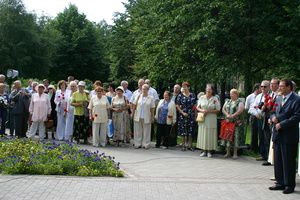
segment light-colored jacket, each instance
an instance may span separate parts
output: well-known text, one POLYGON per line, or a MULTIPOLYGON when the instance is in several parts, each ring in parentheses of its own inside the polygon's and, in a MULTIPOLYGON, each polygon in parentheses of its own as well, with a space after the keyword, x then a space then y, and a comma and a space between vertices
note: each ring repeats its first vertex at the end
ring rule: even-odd
MULTIPOLYGON (((167 125, 175 124, 176 122, 177 117, 176 110, 176 106, 174 102, 172 101, 170 101, 168 105, 168 110, 166 124, 167 122, 167 125)), ((157 120, 158 118, 158 111, 160 107, 164 101, 164 99, 160 100, 156 109, 155 119, 157 120)))
POLYGON ((30 114, 32 114, 32 121, 34 122, 47 121, 47 115, 51 113, 51 107, 50 100, 47 94, 43 93, 42 93, 41 97, 38 93, 36 93, 32 95, 31 101, 29 109, 30 114))
MULTIPOLYGON (((145 98, 147 98, 144 104, 144 124, 151 123, 151 109, 154 109, 155 107, 154 98, 151 96, 149 95, 145 98)), ((139 122, 141 113, 142 101, 143 98, 141 93, 140 96, 137 96, 133 104, 137 105, 136 106, 136 109, 134 115, 134 121, 135 121, 139 122)))

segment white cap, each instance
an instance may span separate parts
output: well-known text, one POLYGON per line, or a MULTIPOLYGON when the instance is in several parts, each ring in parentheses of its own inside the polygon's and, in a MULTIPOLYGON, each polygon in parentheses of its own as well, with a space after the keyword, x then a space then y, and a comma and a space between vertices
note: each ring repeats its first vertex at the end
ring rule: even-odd
POLYGON ((86 85, 84 81, 80 81, 78 84, 78 86, 84 86, 85 88, 86 85))

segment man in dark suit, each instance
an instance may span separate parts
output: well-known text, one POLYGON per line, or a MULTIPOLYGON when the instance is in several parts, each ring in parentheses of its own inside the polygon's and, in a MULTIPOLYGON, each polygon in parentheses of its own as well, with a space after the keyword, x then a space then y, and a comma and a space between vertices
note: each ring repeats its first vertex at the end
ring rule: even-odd
POLYGON ((295 185, 296 163, 296 159, 298 147, 299 135, 300 108, 300 97, 296 95, 293 91, 293 85, 291 79, 282 79, 279 85, 279 89, 283 96, 278 97, 276 101, 277 105, 276 110, 272 113, 271 117, 274 127, 273 125, 274 130, 272 139, 274 143, 274 159, 275 164, 274 167, 277 184, 268 188, 271 190, 283 190, 283 194, 288 194, 294 192, 295 185))

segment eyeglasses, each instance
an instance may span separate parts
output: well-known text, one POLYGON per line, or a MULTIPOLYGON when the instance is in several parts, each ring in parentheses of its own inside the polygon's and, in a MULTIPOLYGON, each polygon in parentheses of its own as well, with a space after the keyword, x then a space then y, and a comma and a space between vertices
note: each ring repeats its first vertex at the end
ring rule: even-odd
POLYGON ((261 86, 261 88, 267 88, 269 86, 261 86))

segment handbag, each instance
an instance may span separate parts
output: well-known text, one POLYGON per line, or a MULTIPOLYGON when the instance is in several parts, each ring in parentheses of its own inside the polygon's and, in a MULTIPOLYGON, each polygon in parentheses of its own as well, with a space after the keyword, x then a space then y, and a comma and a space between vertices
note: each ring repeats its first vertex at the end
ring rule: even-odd
POLYGON ((52 128, 54 125, 54 121, 53 120, 49 120, 45 122, 45 127, 48 128, 52 128))
POLYGON ((196 122, 197 120, 197 122, 201 122, 205 121, 205 117, 204 113, 200 112, 197 114, 196 122))
POLYGON ((227 123, 225 120, 222 120, 221 122, 221 126, 220 133, 222 133, 218 136, 222 139, 232 142, 233 140, 235 127, 235 123, 231 122, 227 123))

